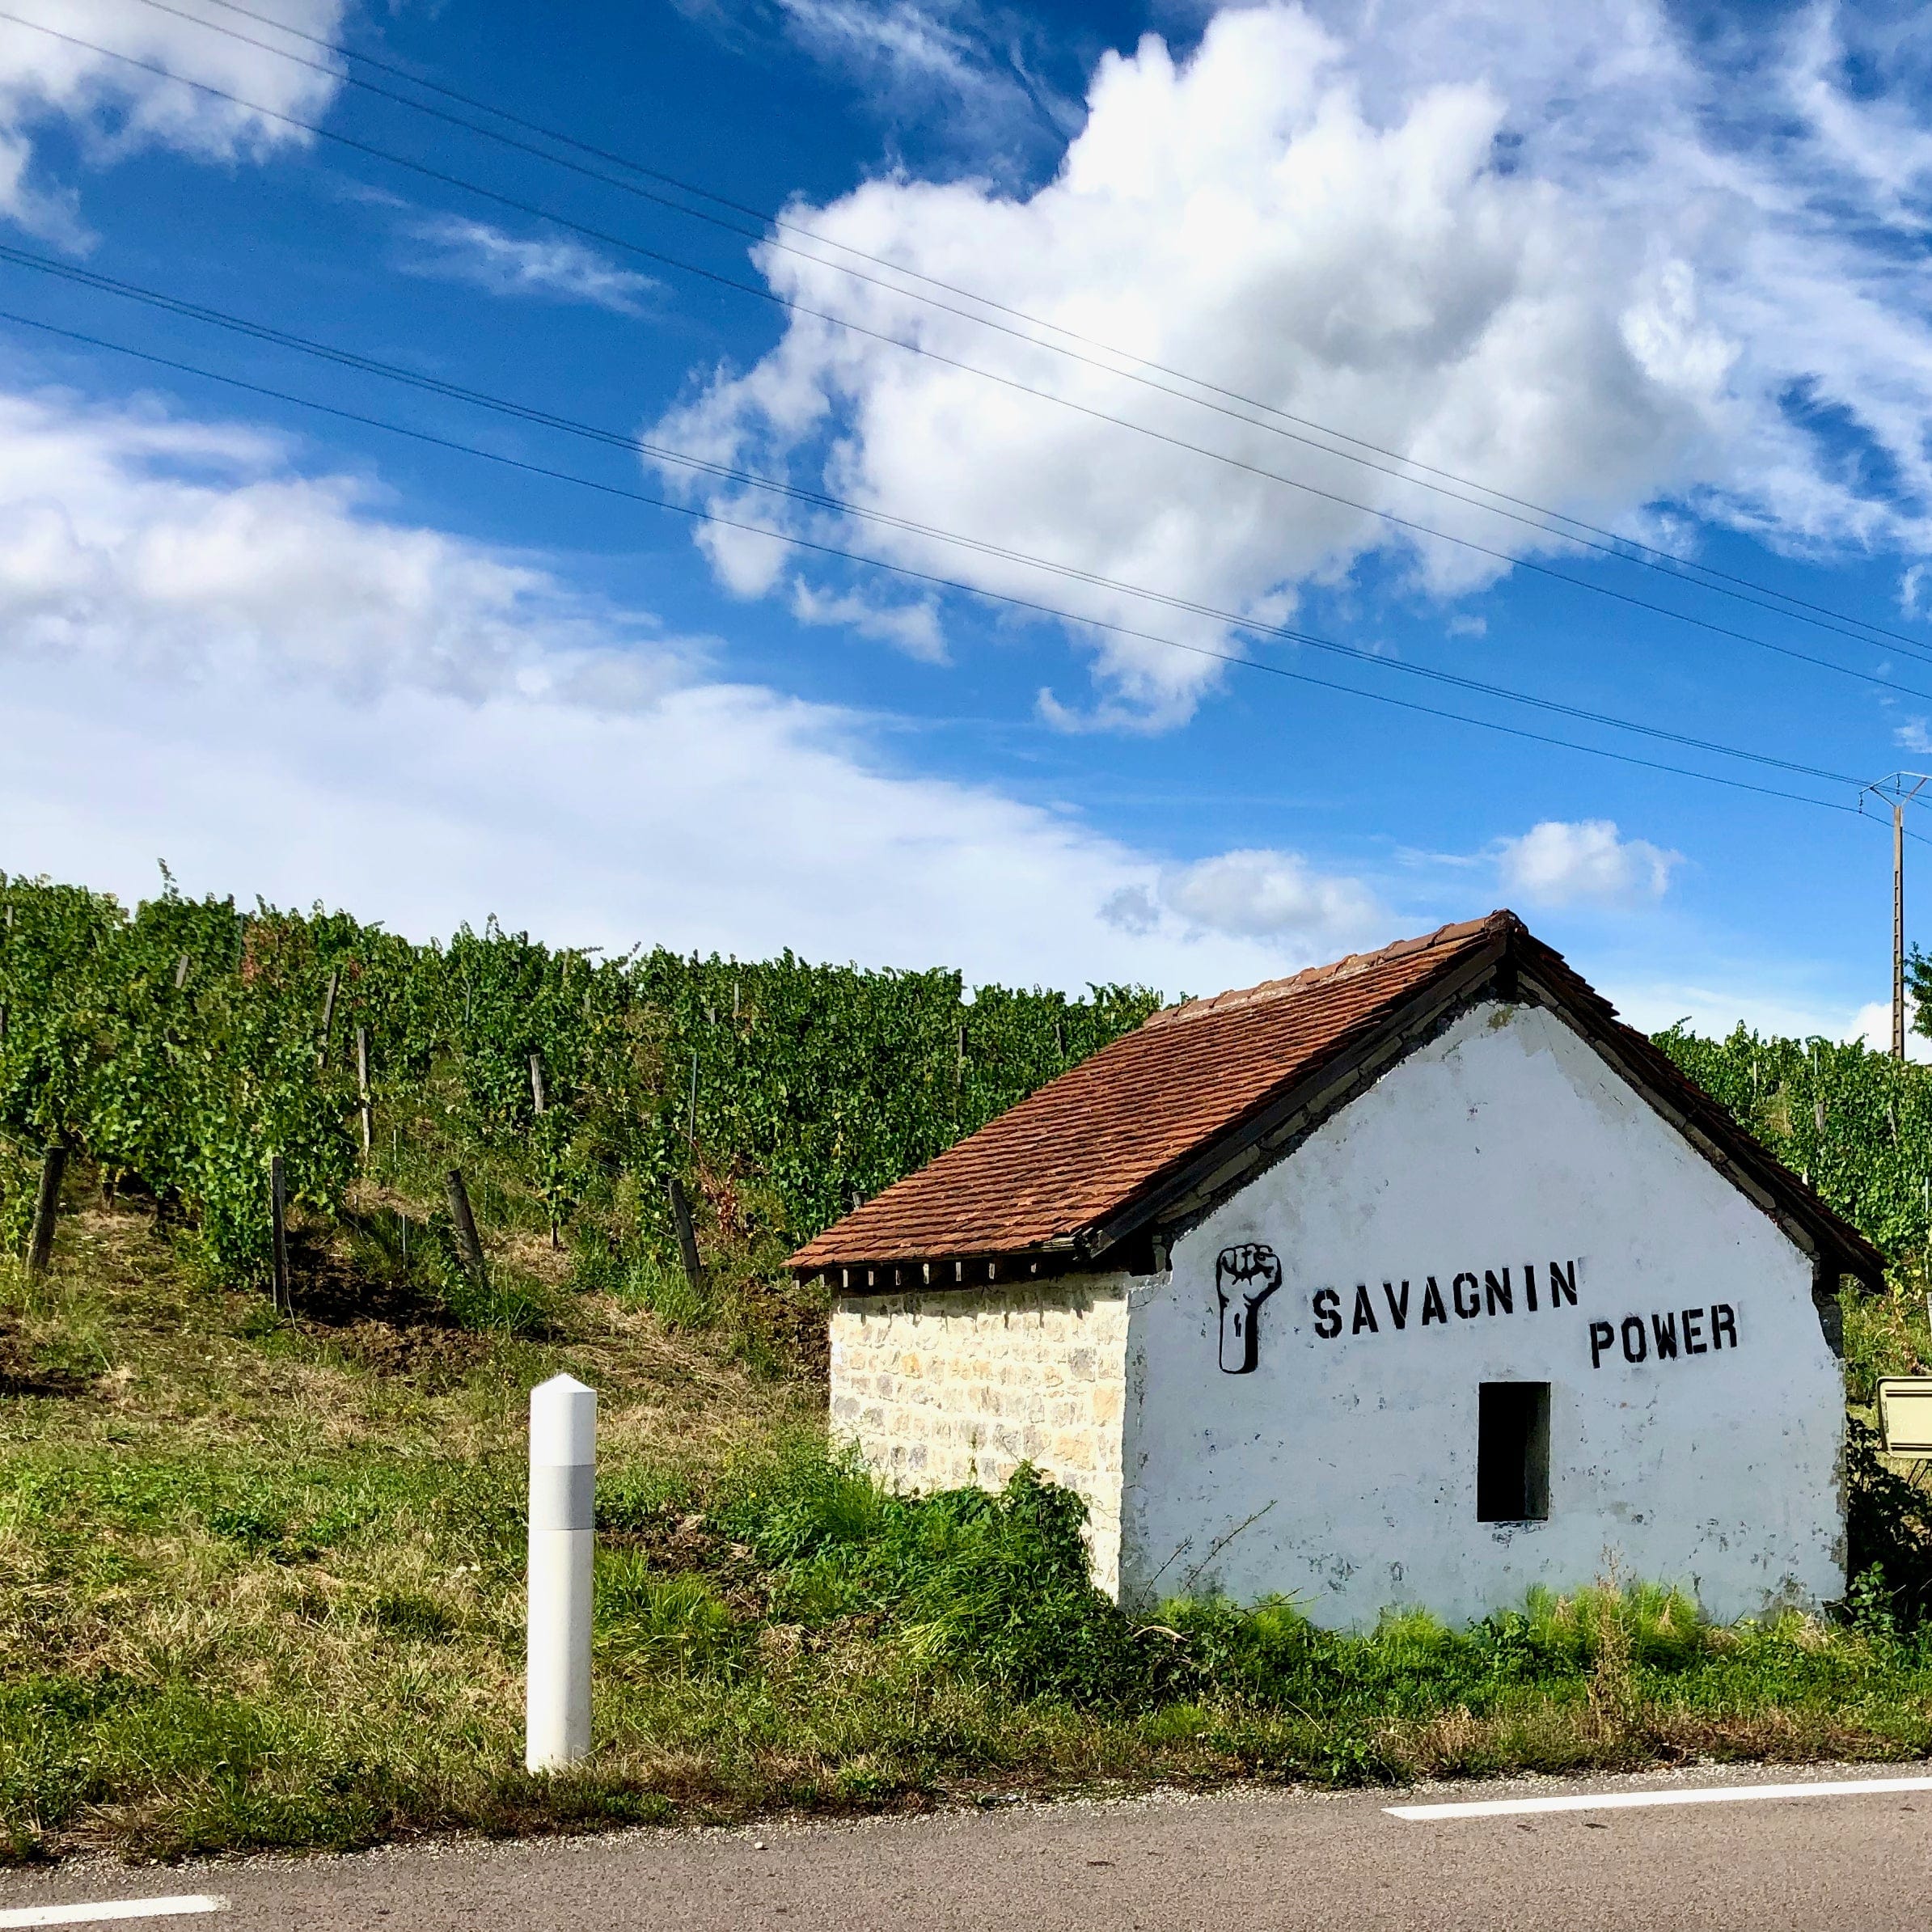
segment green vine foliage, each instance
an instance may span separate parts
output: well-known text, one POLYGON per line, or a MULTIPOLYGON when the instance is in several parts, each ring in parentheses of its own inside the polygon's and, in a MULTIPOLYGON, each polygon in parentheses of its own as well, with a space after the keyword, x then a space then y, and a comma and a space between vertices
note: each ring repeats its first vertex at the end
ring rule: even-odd
POLYGON ((1828 1203, 1892 1257, 1924 1249, 1932 1235, 1932 1068, 1893 1059, 1858 1043, 1761 1036, 1741 1026, 1723 1040, 1703 1039, 1678 1026, 1656 1035, 1657 1042, 1676 1063, 1789 1167, 1808 1180, 1828 1203))
MULTIPOLYGON (((421 1146, 425 1162, 474 1157, 531 1203, 532 1220, 569 1229, 582 1214, 602 1217, 595 1238, 641 1237, 670 1252, 665 1185, 674 1174, 736 1192, 774 1237, 800 1241, 1145 1018, 1159 1002, 1148 988, 1096 985, 1084 997, 992 986, 969 990, 956 971, 865 971, 781 957, 758 962, 643 950, 618 958, 546 947, 490 923, 424 945, 318 907, 306 914, 163 891, 128 912, 106 894, 0 873, 0 1239, 19 1243, 41 1148, 60 1139, 115 1185, 147 1192, 231 1279, 260 1279, 269 1261, 266 1164, 280 1153, 292 1197, 323 1217, 338 1215, 361 1163, 354 1035, 367 1035, 374 1109, 387 1143, 421 1146), (537 1113, 531 1056, 540 1067, 547 1108, 537 1113)), ((1923 1251, 1932 1232, 1932 1071, 1841 1042, 1735 1034, 1712 1041, 1673 1027, 1659 1044, 1746 1127, 1890 1253, 1923 1251)), ((1914 958, 1913 983, 1932 1017, 1932 962, 1914 958)))
POLYGON ((423 945, 318 907, 306 914, 164 892, 128 913, 105 894, 0 873, 0 1132, 11 1153, 0 1165, 0 1232, 12 1232, 40 1147, 56 1138, 97 1164, 106 1181, 152 1195, 230 1279, 261 1279, 269 1262, 267 1161, 281 1154, 291 1197, 323 1215, 338 1215, 361 1161, 354 1036, 366 1034, 374 1116, 393 1135, 496 1161, 551 1222, 565 1226, 587 1205, 622 1203, 661 1241, 666 1181, 702 1172, 759 1204, 776 1235, 799 1241, 1144 1018, 1159 1003, 1147 988, 1096 986, 1086 998, 988 986, 969 993, 958 974, 686 957, 660 949, 614 959, 546 947, 489 923, 423 945), (540 1068, 547 1108, 538 1114, 531 1057, 540 1068))

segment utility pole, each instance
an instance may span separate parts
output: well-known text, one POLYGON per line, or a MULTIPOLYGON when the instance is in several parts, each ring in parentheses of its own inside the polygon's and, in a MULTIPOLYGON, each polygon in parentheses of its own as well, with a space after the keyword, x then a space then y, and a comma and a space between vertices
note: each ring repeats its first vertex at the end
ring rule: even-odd
POLYGON ((1860 797, 1861 810, 1866 796, 1882 797, 1891 805, 1893 839, 1892 1053, 1895 1059, 1903 1062, 1906 1051, 1905 976, 1904 911, 1904 882, 1905 806, 1932 784, 1932 775, 1900 772, 1865 788, 1860 797))
POLYGON ((1892 810, 1893 826, 1893 953, 1892 1055, 1900 1062, 1905 1058, 1904 896, 1904 806, 1901 800, 1894 800, 1892 810))

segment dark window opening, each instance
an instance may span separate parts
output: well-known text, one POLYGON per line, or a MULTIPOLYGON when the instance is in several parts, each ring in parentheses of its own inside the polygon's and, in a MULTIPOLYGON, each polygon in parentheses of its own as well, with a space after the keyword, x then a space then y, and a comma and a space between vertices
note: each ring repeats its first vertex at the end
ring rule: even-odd
POLYGON ((1478 1517, 1482 1521, 1504 1522, 1546 1520, 1549 1515, 1549 1383, 1486 1382, 1480 1385, 1478 1484, 1478 1517))

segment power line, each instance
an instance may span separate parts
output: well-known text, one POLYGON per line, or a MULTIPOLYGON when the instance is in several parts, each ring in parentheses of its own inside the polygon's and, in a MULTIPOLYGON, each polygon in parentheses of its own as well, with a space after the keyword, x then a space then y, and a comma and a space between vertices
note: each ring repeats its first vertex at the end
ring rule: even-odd
POLYGON ((1268 624, 1203 602, 1119 580, 884 511, 552 412, 109 277, 92 271, 0 244, 0 260, 41 270, 91 289, 135 300, 158 309, 484 409, 734 483, 767 491, 932 540, 953 545, 1062 577, 1202 616, 1259 637, 1304 645, 1362 663, 1651 738, 1850 786, 1860 782, 1846 775, 1588 709, 1435 667, 1385 658, 1372 652, 1285 625, 1268 624))
MULTIPOLYGON (((125 64, 513 210, 695 277, 975 376, 1097 421, 1122 428, 1163 444, 1353 510, 1410 533, 1464 547, 1510 567, 1529 572, 1681 624, 1868 684, 1918 695, 1883 678, 1673 608, 1398 515, 1148 425, 1141 424, 792 299, 773 291, 580 222, 404 156, 252 101, 207 82, 172 74, 161 66, 2 10, 0 19, 125 64)), ((1932 652, 1903 640, 1913 654, 1932 658, 1932 652)))
MULTIPOLYGON (((920 584, 1177 649, 1198 657, 1415 713, 1632 766, 1750 793, 1858 817, 1857 806, 1592 745, 1331 680, 1281 666, 1071 611, 907 565, 565 471, 311 398, 2 309, 0 319, 264 397, 512 469, 769 539, 790 547, 854 563, 920 584)), ((1756 759, 1758 755, 1731 752, 1727 755, 1756 759)), ((1836 782, 1855 783, 1833 774, 1836 782)))
POLYGON ((1919 651, 1926 640, 1668 551, 1316 421, 836 239, 526 118, 368 54, 226 0, 202 1, 314 45, 345 61, 355 61, 535 134, 761 223, 752 230, 461 117, 160 0, 142 0, 150 7, 336 79, 381 98, 651 201, 687 218, 700 221, 1087 365, 1362 467, 1620 560, 1652 569, 1702 589, 1865 643, 1881 639, 1919 651), (1424 473, 1416 476, 1290 431, 989 319, 775 239, 767 230, 795 235, 1098 350, 1328 438, 1424 473), (1431 476, 1499 500, 1489 504, 1427 480, 1431 476))

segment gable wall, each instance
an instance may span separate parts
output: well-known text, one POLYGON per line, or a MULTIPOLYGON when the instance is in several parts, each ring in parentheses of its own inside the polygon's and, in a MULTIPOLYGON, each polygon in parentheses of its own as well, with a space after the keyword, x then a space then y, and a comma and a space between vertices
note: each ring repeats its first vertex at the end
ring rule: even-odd
POLYGON ((831 1417, 834 1437, 856 1441, 869 1468, 891 1486, 923 1492, 975 1485, 996 1491, 1024 1460, 1085 1499, 1089 1512, 1088 1534, 1096 1581, 1111 1593, 1118 1581, 1124 1370, 1129 1326, 1127 1277, 1110 1275, 979 1290, 839 1297, 831 1318, 831 1417))
POLYGON ((1489 1002, 1472 1008, 1174 1245, 1169 1277, 1137 1292, 1129 1349, 1122 1588, 1129 1600, 1217 1587, 1241 1600, 1284 1592, 1326 1625, 1364 1626, 1389 1604, 1422 1604, 1454 1620, 1519 1602, 1532 1583, 1573 1588, 1604 1571, 1685 1585, 1722 1617, 1841 1594, 1842 1381, 1812 1300, 1809 1259, 1551 1013, 1489 1002), (1477 1520, 1478 1385, 1486 1380, 1551 1385, 1550 1517, 1543 1523, 1494 1526, 1477 1520), (1242 1244, 1266 1244, 1279 1259, 1282 1284, 1258 1308, 1253 1372, 1224 1372, 1216 1255, 1242 1244), (1551 1264, 1574 1266, 1577 1304, 1552 1303, 1551 1264), (1660 1360, 1651 1317, 1674 1316, 1678 1356, 1660 1360), (1490 1304, 1486 1275, 1507 1271, 1513 1311, 1490 1304), (1714 1308, 1729 1309, 1736 1342, 1714 1347, 1714 1308), (1640 1321, 1644 1359, 1625 1359, 1625 1321, 1640 1321), (1685 1309, 1695 1309, 1701 1355, 1685 1348, 1685 1309), (1613 1343, 1592 1349, 1591 1322, 1611 1324, 1613 1343), (1424 1319, 1431 1276, 1446 1318, 1424 1319), (1408 1283, 1406 1325, 1388 1304, 1408 1283), (1355 1313, 1358 1283, 1375 1326, 1355 1313))

